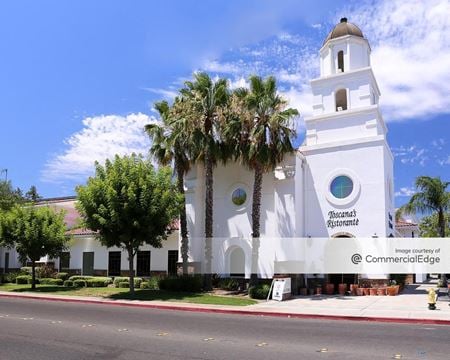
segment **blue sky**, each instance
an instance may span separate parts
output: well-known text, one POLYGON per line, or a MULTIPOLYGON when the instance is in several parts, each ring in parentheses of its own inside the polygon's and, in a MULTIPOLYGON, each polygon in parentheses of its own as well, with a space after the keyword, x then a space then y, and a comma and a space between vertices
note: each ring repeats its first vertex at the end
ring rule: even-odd
MULTIPOLYGON (((77 184, 84 183, 93 170, 93 160, 102 160, 116 153, 145 152, 149 144, 141 127, 153 119, 152 103, 163 98, 171 99, 177 88, 197 70, 206 70, 212 74, 229 78, 232 86, 244 85, 249 74, 277 75, 280 90, 306 117, 312 112, 308 80, 318 75, 318 51, 328 31, 343 16, 360 26, 372 46, 372 64, 382 93, 381 105, 389 130, 388 138, 395 157, 395 176, 396 204, 401 206, 412 193, 414 178, 419 175, 439 176, 450 180, 450 25, 448 0, 354 2, 350 1, 132 1, 5 1, 0 2, 0 169, 6 168, 13 184, 27 190, 33 183, 45 197, 72 195, 77 184)), ((299 142, 303 135, 301 118, 298 124, 299 142)))

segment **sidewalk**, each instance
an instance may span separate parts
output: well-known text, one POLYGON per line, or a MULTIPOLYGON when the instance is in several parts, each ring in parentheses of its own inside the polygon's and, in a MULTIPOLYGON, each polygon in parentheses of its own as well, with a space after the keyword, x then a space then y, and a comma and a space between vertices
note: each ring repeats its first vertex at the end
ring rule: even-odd
POLYGON ((441 295, 437 303, 437 309, 433 311, 427 309, 427 290, 432 287, 436 288, 436 284, 409 285, 402 294, 397 296, 320 296, 298 297, 287 301, 279 302, 271 300, 248 306, 225 306, 162 301, 112 300, 103 298, 25 293, 0 292, 0 297, 27 298, 51 301, 59 301, 121 306, 133 306, 158 309, 248 315, 307 318, 318 318, 336 320, 375 321, 450 325, 450 302, 447 295, 441 295))

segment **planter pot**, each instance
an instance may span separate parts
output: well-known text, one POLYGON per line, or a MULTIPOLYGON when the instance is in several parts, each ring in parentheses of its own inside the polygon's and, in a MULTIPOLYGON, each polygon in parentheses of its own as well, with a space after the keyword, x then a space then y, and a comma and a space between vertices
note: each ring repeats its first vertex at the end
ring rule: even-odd
POLYGON ((322 287, 316 287, 316 295, 322 295, 322 287))
POLYGON ((380 296, 385 296, 387 292, 387 288, 383 287, 382 288, 378 288, 377 291, 377 295, 380 296))
POLYGON ((369 288, 369 294, 372 296, 376 296, 377 294, 377 288, 369 288))
POLYGON ((368 288, 363 288, 363 294, 366 296, 370 295, 370 289, 368 288))
POLYGON ((308 293, 308 289, 306 288, 300 288, 300 295, 302 296, 306 296, 308 293))
POLYGON ((395 290, 395 294, 393 295, 398 295, 400 290, 400 286, 399 285, 395 285, 393 286, 395 290))
POLYGON ((388 287, 387 288, 387 295, 390 296, 395 296, 395 288, 394 286, 390 286, 388 287))
POLYGON ((364 289, 362 288, 358 288, 360 287, 356 288, 356 295, 359 296, 363 296, 364 294, 364 289))
POLYGON ((357 296, 357 289, 359 288, 357 284, 350 284, 350 289, 351 295, 355 296, 356 294, 357 296))
POLYGON ((342 284, 344 283, 340 284, 339 285, 338 290, 340 295, 345 295, 345 293, 347 290, 347 284, 342 284))
POLYGON ((330 283, 327 283, 325 286, 325 291, 327 295, 333 295, 334 293, 334 284, 330 283))

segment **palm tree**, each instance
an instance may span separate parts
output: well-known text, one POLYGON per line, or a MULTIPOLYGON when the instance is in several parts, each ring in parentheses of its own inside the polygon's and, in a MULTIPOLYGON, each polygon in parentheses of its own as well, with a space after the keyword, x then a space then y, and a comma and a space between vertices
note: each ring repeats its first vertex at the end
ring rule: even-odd
POLYGON ((243 107, 239 117, 234 117, 227 122, 225 137, 233 144, 234 153, 239 154, 240 160, 254 172, 252 207, 252 266, 251 283, 255 284, 257 280, 257 268, 259 248, 262 190, 264 173, 271 171, 283 160, 285 155, 294 152, 292 141, 296 135, 292 125, 293 118, 299 114, 297 110, 292 108, 286 108, 287 101, 277 94, 276 80, 272 76, 264 80, 258 76, 250 76, 250 90, 238 89, 234 94, 235 101, 243 107))
MULTIPOLYGON (((410 198, 409 202, 404 205, 397 211, 396 216, 400 218, 402 214, 415 214, 417 213, 430 215, 431 214, 437 214, 438 219, 437 224, 437 230, 440 237, 445 237, 446 223, 446 218, 445 214, 450 210, 450 193, 446 190, 450 183, 443 181, 438 177, 420 176, 416 178, 415 185, 418 191, 410 198)), ((443 273, 441 276, 444 286, 446 282, 446 277, 443 273)))
MULTIPOLYGON (((157 110, 161 118, 161 123, 153 123, 145 126, 145 130, 152 140, 151 153, 161 165, 165 166, 170 165, 173 161, 174 171, 177 177, 177 186, 178 190, 183 196, 183 205, 180 214, 181 247, 183 276, 188 274, 188 237, 186 207, 184 185, 184 180, 185 174, 190 170, 189 148, 188 137, 184 136, 183 131, 183 119, 174 118, 171 113, 171 109, 167 101, 162 101, 154 104, 155 109, 157 110)), ((180 100, 176 99, 175 103, 180 100)))
POLYGON ((188 104, 184 109, 186 115, 189 116, 189 131, 192 141, 191 153, 194 160, 199 160, 204 163, 205 171, 205 220, 204 224, 205 242, 205 289, 211 289, 212 251, 213 223, 213 170, 215 165, 222 157, 220 135, 220 124, 221 113, 228 103, 229 95, 228 85, 226 79, 219 79, 214 82, 207 73, 200 72, 194 74, 194 81, 187 81, 184 88, 180 90, 184 102, 188 104))

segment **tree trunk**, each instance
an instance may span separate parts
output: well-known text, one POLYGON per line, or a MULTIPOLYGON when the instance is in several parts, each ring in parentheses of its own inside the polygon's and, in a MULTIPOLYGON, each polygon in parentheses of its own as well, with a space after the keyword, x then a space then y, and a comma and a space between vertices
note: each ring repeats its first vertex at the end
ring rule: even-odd
POLYGON ((180 214, 180 221, 181 243, 182 267, 183 276, 188 274, 188 250, 189 246, 188 239, 187 220, 186 211, 186 204, 184 186, 184 170, 178 158, 175 165, 177 174, 177 183, 178 191, 183 195, 183 199, 182 208, 180 214))
POLYGON ((32 280, 31 289, 34 290, 36 289, 36 267, 35 260, 32 260, 32 280))
POLYGON ((205 155, 205 268, 204 281, 205 290, 212 290, 212 278, 211 274, 212 266, 212 248, 213 226, 213 163, 211 155, 209 149, 205 155))
POLYGON ((133 298, 135 293, 134 282, 134 253, 133 249, 129 248, 127 250, 128 254, 129 268, 129 278, 130 294, 133 298))
MULTIPOLYGON (((444 212, 442 208, 440 208, 438 212, 438 229, 440 237, 444 238, 445 236, 445 228, 446 226, 445 221, 445 217, 444 212)), ((442 272, 441 277, 442 285, 445 287, 447 287, 447 281, 446 274, 442 272)))
POLYGON ((250 285, 256 285, 258 281, 258 266, 259 258, 260 236, 260 223, 261 201, 262 191, 263 173, 263 169, 261 165, 257 164, 254 170, 253 198, 252 203, 252 260, 251 267, 252 271, 251 274, 250 285))

